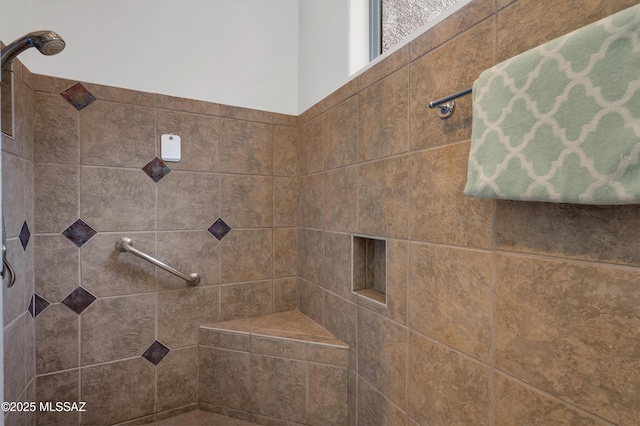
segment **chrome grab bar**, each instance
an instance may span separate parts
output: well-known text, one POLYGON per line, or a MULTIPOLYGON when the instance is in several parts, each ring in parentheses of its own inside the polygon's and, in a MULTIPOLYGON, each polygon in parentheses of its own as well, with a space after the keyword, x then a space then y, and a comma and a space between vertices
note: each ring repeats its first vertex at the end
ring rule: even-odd
POLYGON ((143 252, 134 248, 133 247, 133 241, 127 237, 121 237, 115 244, 115 248, 121 252, 127 252, 139 257, 185 280, 189 285, 194 286, 199 284, 201 277, 196 273, 192 273, 187 275, 179 271, 143 252))

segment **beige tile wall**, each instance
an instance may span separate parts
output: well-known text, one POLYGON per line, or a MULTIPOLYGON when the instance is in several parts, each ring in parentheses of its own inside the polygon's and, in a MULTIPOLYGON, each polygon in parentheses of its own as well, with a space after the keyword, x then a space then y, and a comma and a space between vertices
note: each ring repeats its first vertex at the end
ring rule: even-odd
POLYGON ((443 121, 427 103, 469 87, 484 68, 634 4, 637 0, 611 2, 602 0, 475 0, 300 115, 299 308, 350 345, 350 423, 354 425, 487 425, 562 424, 637 425, 640 414, 640 342, 637 331, 640 327, 640 206, 603 207, 483 200, 464 197, 471 126, 471 97, 457 99, 455 115, 443 121), (350 234, 387 238, 387 307, 382 306, 350 292, 350 234))
POLYGON ((6 191, 4 201, 16 206, 8 220, 13 254, 23 250, 16 238, 22 224, 19 219, 27 216, 34 236, 24 257, 15 260, 22 270, 30 270, 31 286, 26 290, 25 273, 20 273, 21 282, 5 296, 5 347, 10 348, 7 367, 7 395, 14 399, 35 393, 38 401, 58 400, 87 401, 87 412, 75 417, 67 413, 37 413, 36 424, 111 424, 191 406, 197 402, 198 382, 197 342, 199 325, 293 309, 297 303, 298 118, 91 84, 83 84, 97 99, 79 112, 59 94, 77 82, 31 74, 27 82, 34 120, 35 162, 11 151, 5 154, 5 188, 34 188, 26 192, 6 191), (171 171, 156 183, 141 168, 160 154, 160 134, 169 132, 182 136, 183 160, 167 164, 171 171), (136 257, 115 251, 114 242, 123 235, 134 239, 134 246, 185 272, 198 272, 204 277, 196 288, 136 257), (79 218, 99 232, 79 248, 60 233, 79 218), (79 285, 98 298, 79 315, 61 303, 79 285), (141 356, 156 339, 171 350, 156 366, 141 356), (25 311, 35 286, 35 293, 52 303, 33 319, 25 311), (207 229, 220 217, 233 229, 219 242, 207 229), (26 367, 13 368, 26 357, 26 367))

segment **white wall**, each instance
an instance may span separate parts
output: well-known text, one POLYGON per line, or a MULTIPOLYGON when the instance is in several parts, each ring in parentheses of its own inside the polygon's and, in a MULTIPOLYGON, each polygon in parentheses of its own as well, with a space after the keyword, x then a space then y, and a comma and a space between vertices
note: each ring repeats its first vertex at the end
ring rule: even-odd
POLYGON ((298 109, 298 0, 14 0, 0 0, 0 40, 8 43, 30 31, 48 29, 56 31, 66 40, 67 48, 57 56, 44 57, 32 49, 19 57, 33 72, 71 79, 92 82, 119 87, 297 115, 298 109), (25 12, 25 3, 31 7, 25 12))

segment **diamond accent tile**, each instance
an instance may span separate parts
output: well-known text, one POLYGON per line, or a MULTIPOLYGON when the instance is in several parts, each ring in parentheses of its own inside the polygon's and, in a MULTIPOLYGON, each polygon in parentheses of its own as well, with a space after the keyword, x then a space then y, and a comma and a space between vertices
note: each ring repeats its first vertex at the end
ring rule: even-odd
POLYGON ((35 293, 33 293, 28 309, 29 312, 34 319, 38 315, 46 308, 50 305, 50 302, 35 293))
POLYGON ((171 170, 166 164, 159 159, 160 158, 155 157, 155 158, 145 165, 142 169, 154 182, 158 182, 162 178, 168 174, 171 170))
POLYGON ((80 286, 71 293, 61 302, 78 314, 80 314, 96 300, 96 297, 80 286))
POLYGON ((171 350, 157 340, 150 345, 150 347, 141 355, 146 359, 153 364, 157 365, 171 350))
POLYGON ((24 250, 26 251, 27 246, 30 239, 30 231, 26 221, 23 224, 21 231, 19 235, 19 238, 24 250))
POLYGON ((220 217, 207 229, 213 235, 220 241, 226 234, 232 230, 230 226, 225 223, 220 217))
POLYGON ((97 99, 80 83, 78 83, 61 93, 62 96, 68 101, 79 111, 95 101, 97 99))
POLYGON ((62 234, 72 241, 77 247, 81 247, 90 239, 97 233, 92 227, 85 223, 82 219, 78 219, 71 225, 67 229, 62 232, 62 234))

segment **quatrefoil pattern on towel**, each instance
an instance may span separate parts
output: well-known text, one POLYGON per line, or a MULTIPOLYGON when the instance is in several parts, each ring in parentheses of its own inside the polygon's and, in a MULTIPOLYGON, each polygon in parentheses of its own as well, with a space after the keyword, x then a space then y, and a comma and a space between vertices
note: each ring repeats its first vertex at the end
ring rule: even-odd
POLYGON ((623 204, 640 203, 640 4, 601 20, 508 60, 482 73, 473 86, 473 128, 466 195, 490 198, 593 204, 623 204))

